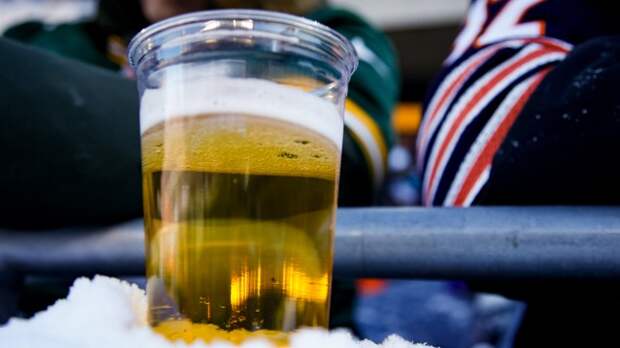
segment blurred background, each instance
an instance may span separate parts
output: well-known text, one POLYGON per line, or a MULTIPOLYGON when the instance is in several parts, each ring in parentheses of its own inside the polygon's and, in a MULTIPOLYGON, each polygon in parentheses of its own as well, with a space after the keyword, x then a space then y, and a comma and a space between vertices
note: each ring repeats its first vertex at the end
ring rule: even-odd
MULTIPOLYGON (((381 203, 392 205, 417 205, 419 197, 417 190, 418 182, 416 177, 408 175, 414 166, 411 151, 421 116, 421 105, 428 87, 451 48, 452 43, 463 21, 469 1, 465 0, 328 0, 329 4, 350 9, 364 17, 387 34, 396 48, 401 72, 401 88, 400 103, 393 116, 393 125, 399 136, 397 143, 389 157, 390 174, 381 203)), ((29 21, 41 22, 51 26, 59 24, 84 21, 96 16, 98 0, 0 0, 0 33, 16 25, 29 21)))
MULTIPOLYGON (((468 0, 328 0, 331 4, 352 9, 386 32, 398 49, 403 78, 403 86, 402 99, 406 101, 418 101, 423 97, 426 85, 437 70, 450 49, 451 43, 461 24, 468 4, 468 0)), ((97 0, 0 0, 0 32, 16 24, 30 20, 39 20, 51 25, 82 20, 94 16, 97 8, 97 0)))
MULTIPOLYGON (((364 279, 357 281, 358 298, 353 311, 354 325, 358 335, 380 342, 391 333, 396 333, 410 340, 425 342, 445 348, 494 347, 509 347, 523 305, 493 295, 472 293, 460 282, 385 280, 364 279)), ((388 35, 397 51, 402 76, 400 101, 393 117, 393 124, 398 136, 396 145, 388 156, 389 173, 380 204, 406 206, 419 204, 419 181, 416 175, 412 151, 422 112, 422 104, 427 88, 447 55, 463 21, 469 0, 329 0, 331 4, 351 9, 364 17, 388 35)), ((58 24, 84 21, 95 16, 97 9, 97 0, 0 0, 0 33, 13 26, 29 21, 43 22, 51 27, 58 24)), ((49 296, 63 296, 60 292, 49 296)), ((28 304, 22 304, 22 308, 28 308, 28 304)))
MULTIPOLYGON (((386 0, 382 1, 366 0, 328 0, 330 4, 351 9, 360 14, 388 34, 398 51, 402 76, 402 90, 401 101, 419 103, 423 97, 428 84, 449 52, 452 41, 457 34, 468 5, 468 0, 386 0)), ((32 20, 41 21, 50 25, 85 20, 95 15, 97 7, 97 0, 0 0, 0 33, 14 25, 32 20)), ((396 119, 399 129, 409 131, 412 126, 411 120, 396 119)))

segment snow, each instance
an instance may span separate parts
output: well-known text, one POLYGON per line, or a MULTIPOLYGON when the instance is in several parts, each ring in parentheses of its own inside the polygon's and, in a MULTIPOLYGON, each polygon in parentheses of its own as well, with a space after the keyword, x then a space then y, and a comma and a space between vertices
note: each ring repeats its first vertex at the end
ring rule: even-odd
MULTIPOLYGON (((144 292, 135 285, 113 278, 97 276, 93 279, 81 278, 75 281, 67 298, 58 301, 46 310, 37 314, 32 319, 13 319, 5 326, 0 328, 0 346, 15 348, 33 348, 37 347, 54 348, 96 348, 100 347, 133 348, 138 347, 161 348, 182 348, 186 347, 197 348, 207 347, 218 348, 229 348, 234 346, 221 342, 208 345, 198 340, 190 345, 180 342, 171 342, 156 334, 146 323, 146 297, 144 292)), ((410 343, 395 335, 389 337, 380 345, 367 340, 361 341, 354 338, 345 330, 328 331, 321 329, 304 329, 292 334, 291 341, 291 348, 341 348, 349 347, 372 348, 429 348, 425 345, 410 343)), ((250 340, 243 343, 242 348, 271 348, 271 344, 263 340, 250 340)))

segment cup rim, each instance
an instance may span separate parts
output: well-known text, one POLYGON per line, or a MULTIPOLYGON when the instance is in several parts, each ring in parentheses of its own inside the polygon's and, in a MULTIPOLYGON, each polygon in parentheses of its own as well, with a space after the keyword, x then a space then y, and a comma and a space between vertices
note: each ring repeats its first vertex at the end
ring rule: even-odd
MULTIPOLYGON (((341 34, 325 25, 313 20, 289 14, 263 10, 239 9, 225 9, 223 10, 210 10, 187 13, 169 18, 155 23, 143 29, 133 37, 128 46, 128 59, 130 66, 136 69, 144 56, 145 56, 157 47, 149 47, 143 49, 143 45, 148 39, 175 28, 215 20, 253 20, 272 23, 300 28, 320 40, 341 51, 338 59, 345 69, 349 76, 354 72, 358 64, 358 57, 355 49, 349 40, 341 34)), ((285 34, 262 29, 254 33, 277 34, 283 35, 285 34)), ((247 29, 239 29, 239 33, 248 33, 247 29)))

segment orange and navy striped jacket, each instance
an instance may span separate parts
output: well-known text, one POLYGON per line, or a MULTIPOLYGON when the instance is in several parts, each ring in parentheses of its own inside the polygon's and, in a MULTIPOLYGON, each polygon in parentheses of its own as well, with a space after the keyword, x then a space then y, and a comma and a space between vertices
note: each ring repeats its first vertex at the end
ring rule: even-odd
POLYGON ((593 0, 473 0, 465 24, 454 44, 452 52, 445 62, 443 70, 433 86, 425 104, 424 116, 417 141, 417 160, 422 182, 422 196, 424 205, 468 206, 476 203, 476 198, 489 179, 494 156, 515 121, 533 93, 541 84, 547 74, 569 54, 573 46, 594 37, 618 31, 604 13, 604 1, 593 0))

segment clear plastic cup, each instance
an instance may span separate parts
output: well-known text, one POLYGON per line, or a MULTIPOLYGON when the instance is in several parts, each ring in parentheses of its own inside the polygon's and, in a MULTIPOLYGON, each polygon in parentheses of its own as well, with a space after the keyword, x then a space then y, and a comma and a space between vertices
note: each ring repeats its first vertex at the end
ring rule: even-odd
POLYGON ((343 114, 348 82, 357 65, 357 57, 351 44, 342 36, 321 24, 295 16, 264 11, 223 10, 193 13, 172 18, 150 26, 138 34, 130 44, 129 59, 137 74, 141 103, 140 112, 147 270, 148 320, 155 329, 169 338, 240 341, 251 336, 266 336, 278 342, 287 342, 287 333, 301 327, 327 327, 332 268, 333 239, 343 130, 343 114))

